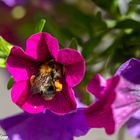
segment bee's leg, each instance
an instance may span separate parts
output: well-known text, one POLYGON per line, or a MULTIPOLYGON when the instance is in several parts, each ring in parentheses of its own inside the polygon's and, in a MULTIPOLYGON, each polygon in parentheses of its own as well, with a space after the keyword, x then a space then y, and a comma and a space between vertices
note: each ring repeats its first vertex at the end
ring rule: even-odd
POLYGON ((35 75, 32 75, 30 78, 30 83, 32 87, 35 79, 35 75))
POLYGON ((60 73, 58 71, 54 70, 53 71, 53 79, 58 79, 60 77, 60 73))
POLYGON ((54 84, 56 88, 56 92, 58 92, 62 91, 63 85, 57 80, 57 82, 56 80, 54 84))

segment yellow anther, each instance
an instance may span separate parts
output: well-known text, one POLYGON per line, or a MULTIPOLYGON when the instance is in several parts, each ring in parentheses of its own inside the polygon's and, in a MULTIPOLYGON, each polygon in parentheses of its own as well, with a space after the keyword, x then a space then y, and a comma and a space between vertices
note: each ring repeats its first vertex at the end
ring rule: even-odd
POLYGON ((30 78, 30 83, 32 86, 35 78, 35 75, 32 75, 30 78))
POLYGON ((63 86, 59 81, 55 81, 55 84, 54 82, 56 89, 57 93, 58 92, 62 91, 63 86))
POLYGON ((48 65, 44 64, 42 66, 41 64, 40 71, 39 70, 40 74, 45 74, 45 73, 49 74, 51 71, 51 69, 48 65))

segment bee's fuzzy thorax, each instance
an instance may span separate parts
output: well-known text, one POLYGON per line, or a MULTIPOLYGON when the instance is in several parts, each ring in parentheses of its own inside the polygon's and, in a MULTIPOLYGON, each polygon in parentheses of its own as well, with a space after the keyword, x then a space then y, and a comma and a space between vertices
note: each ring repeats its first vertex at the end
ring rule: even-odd
POLYGON ((42 64, 39 70, 40 74, 51 73, 51 69, 47 64, 43 64, 43 66, 42 64))
POLYGON ((60 65, 57 63, 53 61, 55 60, 51 60, 47 62, 41 65, 40 65, 38 73, 36 75, 32 75, 30 78, 30 82, 33 94, 39 93, 43 99, 48 100, 49 100, 53 99, 55 95, 57 92, 60 93, 62 91, 63 87, 62 83, 59 80, 59 79, 62 75, 62 69, 60 65))

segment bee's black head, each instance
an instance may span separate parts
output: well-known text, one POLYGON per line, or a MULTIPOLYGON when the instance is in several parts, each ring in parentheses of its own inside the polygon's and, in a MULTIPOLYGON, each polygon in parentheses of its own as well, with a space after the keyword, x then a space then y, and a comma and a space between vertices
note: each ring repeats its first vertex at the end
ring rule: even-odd
POLYGON ((47 86, 45 87, 45 91, 41 92, 41 96, 46 100, 50 100, 55 96, 56 92, 55 91, 55 87, 51 85, 52 86, 47 86))
POLYGON ((55 87, 53 86, 48 86, 50 87, 46 87, 47 92, 46 90, 47 94, 54 94, 55 92, 55 87))

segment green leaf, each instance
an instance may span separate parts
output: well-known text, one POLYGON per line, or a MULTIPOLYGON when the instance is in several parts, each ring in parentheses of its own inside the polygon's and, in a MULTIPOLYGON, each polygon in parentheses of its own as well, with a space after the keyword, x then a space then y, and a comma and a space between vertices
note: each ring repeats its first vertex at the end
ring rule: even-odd
POLYGON ((94 23, 92 28, 94 29, 94 34, 99 35, 99 34, 103 34, 103 32, 107 30, 107 25, 105 21, 104 21, 102 17, 101 12, 99 12, 95 15, 94 19, 94 23), (96 25, 96 26, 95 27, 95 25, 96 25))
POLYGON ((38 32, 42 32, 45 25, 46 21, 45 19, 42 19, 38 24, 36 27, 35 32, 37 33, 38 32))
MULTIPOLYGON (((95 36, 89 40, 86 44, 85 43, 83 48, 82 54, 83 54, 84 58, 89 58, 90 56, 93 56, 93 50, 100 43, 102 38, 101 36, 95 36)), ((95 55, 95 54, 94 54, 95 55)), ((95 57, 95 56, 94 57, 95 57)))
POLYGON ((131 4, 135 5, 139 5, 140 4, 140 0, 131 0, 130 3, 131 4))
POLYGON ((13 77, 10 77, 10 78, 7 85, 7 89, 10 90, 12 87, 14 83, 14 81, 13 77))
POLYGON ((12 47, 14 46, 12 45, 6 41, 3 37, 0 36, 0 53, 1 51, 4 55, 8 56, 12 47))
POLYGON ((92 0, 93 2, 103 10, 104 10, 110 15, 114 17, 116 17, 120 15, 119 11, 118 10, 117 0, 111 0, 108 4, 106 0, 92 0))
POLYGON ((91 27, 94 22, 92 21, 93 17, 92 14, 89 14, 85 13, 76 6, 72 4, 72 5, 64 3, 62 4, 60 4, 56 5, 56 9, 64 18, 65 16, 65 22, 60 25, 59 25, 61 29, 64 29, 62 30, 66 32, 65 33, 69 34, 70 39, 71 37, 75 37, 79 38, 83 34, 85 34, 85 32, 90 31, 90 32, 92 31, 91 27))
POLYGON ((126 29, 139 29, 140 27, 140 22, 136 21, 132 19, 127 19, 120 21, 116 24, 115 28, 126 29))
POLYGON ((78 43, 76 39, 77 38, 72 38, 71 43, 70 42, 69 48, 72 48, 77 50, 78 48, 78 43))
POLYGON ((0 58, 6 58, 7 56, 4 52, 0 51, 0 58))
POLYGON ((13 46, 13 45, 7 42, 4 38, 0 36, 0 67, 4 68, 6 65, 6 60, 9 54, 11 49, 13 46))
MULTIPOLYGON (((57 23, 54 21, 53 20, 50 16, 47 16, 47 28, 45 28, 47 32, 48 32, 52 35, 56 37, 59 41, 59 45, 60 43, 62 47, 63 45, 62 46, 63 43, 63 39, 65 38, 62 38, 62 32, 61 32, 59 27, 57 23)), ((64 35, 64 37, 65 37, 65 36, 64 35)))
POLYGON ((0 66, 1 68, 5 68, 6 64, 6 59, 2 58, 0 58, 0 66))

